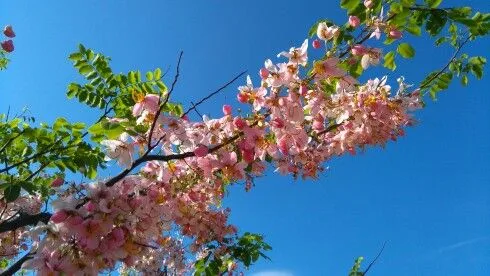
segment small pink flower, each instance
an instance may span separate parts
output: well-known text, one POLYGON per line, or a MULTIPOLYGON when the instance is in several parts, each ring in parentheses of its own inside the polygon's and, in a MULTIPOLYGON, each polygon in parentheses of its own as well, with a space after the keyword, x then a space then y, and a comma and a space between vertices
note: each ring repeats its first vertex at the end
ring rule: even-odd
POLYGON ((364 6, 367 8, 371 8, 373 5, 374 4, 372 0, 364 0, 364 6))
POLYGON ((89 201, 86 205, 85 203, 85 208, 88 212, 92 212, 96 210, 97 206, 96 204, 91 201, 89 201))
POLYGON ((223 108, 222 109, 224 114, 227 115, 231 115, 232 111, 232 107, 229 105, 223 105, 223 108))
POLYGON ((11 40, 7 40, 0 43, 0 44, 3 50, 10 53, 11 52, 15 49, 14 48, 13 41, 11 40))
POLYGON ((321 46, 321 42, 317 39, 315 39, 312 43, 312 47, 315 49, 319 49, 321 46))
POLYGON ((120 241, 124 240, 125 236, 124 230, 122 228, 118 227, 117 227, 113 229, 111 233, 112 233, 112 235, 116 241, 120 241))
POLYGON ((142 101, 135 104, 132 111, 133 115, 134 116, 138 116, 142 114, 144 110, 145 110, 151 113, 155 113, 157 112, 159 108, 159 104, 160 96, 155 94, 147 94, 142 101))
POLYGON ((360 24, 360 19, 356 16, 349 16, 349 20, 348 21, 350 26, 354 27, 355 28, 359 26, 360 24))
POLYGON ((403 35, 403 33, 401 31, 397 30, 391 30, 389 33, 389 37, 395 39, 400 39, 403 35))
POLYGON ((64 179, 60 177, 57 177, 56 180, 55 178, 51 184, 51 187, 58 187, 64 184, 64 179))
POLYGON ((269 75, 269 71, 265 68, 261 68, 259 74, 262 79, 266 79, 269 75))
POLYGON ((362 55, 366 54, 367 50, 363 45, 357 44, 359 45, 354 45, 351 49, 351 51, 352 55, 357 56, 364 56, 362 55))
POLYGON ((252 163, 254 161, 254 157, 255 153, 253 148, 248 150, 244 149, 243 149, 241 153, 242 153, 242 157, 244 161, 248 163, 252 163))
POLYGON ((279 128, 283 128, 284 126, 284 122, 283 120, 279 118, 274 118, 276 119, 271 120, 270 124, 274 127, 279 128))
POLYGON ((7 25, 6 27, 5 25, 4 32, 3 30, 4 35, 10 38, 14 38, 15 36, 15 34, 13 30, 11 25, 7 25))
POLYGON ((208 154, 209 150, 207 146, 203 145, 199 145, 194 151, 195 156, 200 157, 204 157, 208 154))
POLYGON ((58 210, 60 211, 56 211, 51 217, 51 221, 53 221, 55 223, 60 223, 66 220, 68 216, 68 214, 63 210, 58 210))
POLYGON ((238 117, 236 117, 233 122, 235 126, 239 129, 243 129, 246 125, 246 123, 242 118, 238 117))
POLYGON ((248 94, 241 92, 237 94, 237 98, 239 102, 243 103, 247 103, 249 99, 249 98, 248 94))
POLYGON ((69 225, 73 226, 80 225, 82 222, 83 224, 83 218, 81 216, 75 215, 76 216, 71 216, 66 219, 66 221, 69 225))

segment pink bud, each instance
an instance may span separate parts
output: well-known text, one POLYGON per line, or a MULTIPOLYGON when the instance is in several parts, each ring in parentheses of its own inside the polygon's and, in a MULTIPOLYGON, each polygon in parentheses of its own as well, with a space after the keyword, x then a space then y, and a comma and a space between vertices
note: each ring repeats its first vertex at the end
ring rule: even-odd
POLYGON ((374 4, 372 0, 364 0, 364 6, 367 8, 371 8, 373 5, 374 4))
POLYGON ((123 229, 119 227, 117 227, 112 230, 112 235, 116 241, 120 241, 124 240, 125 234, 123 229))
POLYGON ((194 151, 195 156, 200 157, 205 157, 208 153, 209 151, 207 146, 203 145, 199 145, 194 151))
POLYGON ((6 27, 5 25, 4 32, 3 30, 4 35, 10 38, 16 37, 15 36, 15 34, 13 30, 11 25, 7 25, 6 27))
POLYGON ((324 125, 322 121, 314 120, 312 126, 313 129, 316 130, 322 130, 324 125))
POLYGON ((283 120, 279 118, 276 118, 272 120, 271 121, 270 123, 273 127, 280 128, 284 127, 284 122, 283 120))
POLYGON ((354 27, 355 28, 359 26, 360 24, 360 19, 356 16, 349 16, 349 20, 348 21, 350 26, 354 27))
POLYGON ((235 126, 239 129, 243 129, 246 125, 246 123, 242 118, 238 117, 236 117, 233 122, 235 126))
POLYGON ((313 40, 312 45, 314 49, 319 49, 321 47, 321 43, 318 39, 314 39, 316 40, 313 40))
POLYGON ((11 52, 15 49, 14 48, 13 41, 11 40, 7 40, 0 43, 0 44, 3 50, 10 53, 11 52))
POLYGON ((359 45, 354 45, 351 49, 351 51, 352 55, 357 56, 363 56, 367 51, 367 50, 363 45, 357 44, 359 45))
POLYGON ((68 220, 66 220, 69 225, 74 226, 79 225, 83 223, 83 218, 81 216, 75 215, 76 216, 71 216, 66 219, 68 220))
POLYGON ((60 210, 56 212, 51 216, 51 221, 53 221, 55 223, 60 223, 66 220, 68 216, 68 215, 64 210, 60 210))
POLYGON ((96 204, 91 201, 89 201, 89 202, 85 204, 85 208, 88 212, 92 212, 96 210, 97 207, 96 204))
POLYGON ((244 93, 239 92, 241 93, 237 94, 237 98, 239 102, 243 103, 247 103, 249 99, 249 98, 248 94, 244 93))
POLYGON ((250 149, 248 150, 242 150, 242 157, 244 161, 248 163, 252 163, 254 161, 254 157, 255 153, 254 154, 254 149, 250 149))
POLYGON ((180 118, 183 119, 185 121, 189 121, 189 119, 187 115, 185 115, 180 118))
POLYGON ((397 30, 391 30, 389 33, 389 37, 395 39, 400 39, 403 35, 403 33, 401 31, 397 30))
POLYGON ((64 184, 64 179, 60 177, 57 177, 56 180, 55 178, 51 184, 51 187, 58 187, 64 184))
POLYGON ((223 105, 222 109, 224 114, 227 115, 231 115, 232 111, 232 107, 229 105, 223 105))
POLYGON ((269 75, 269 71, 265 68, 261 68, 259 74, 262 79, 266 79, 269 75))

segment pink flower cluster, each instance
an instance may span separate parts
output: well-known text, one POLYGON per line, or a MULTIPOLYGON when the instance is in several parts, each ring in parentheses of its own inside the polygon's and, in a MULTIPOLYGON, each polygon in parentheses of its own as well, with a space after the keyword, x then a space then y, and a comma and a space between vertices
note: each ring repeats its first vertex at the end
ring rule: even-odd
MULTIPOLYGON (((0 208, 0 222, 8 221, 14 218, 20 214, 35 214, 40 211, 42 204, 40 197, 36 196, 26 195, 21 196, 12 202, 6 202, 2 194, 1 193, 0 208)), ((23 227, 12 231, 0 233, 0 258, 13 259, 21 252, 27 250, 30 241, 29 236, 29 227, 23 227)))
MULTIPOLYGON (((100 271, 113 269, 119 261, 127 268, 153 275, 164 266, 181 274, 193 267, 186 255, 204 253, 211 242, 219 245, 214 254, 227 256, 226 246, 232 241, 238 229, 228 223, 229 210, 221 208, 221 201, 229 184, 243 181, 247 190, 252 187, 254 177, 261 176, 269 163, 280 173, 315 179, 323 169, 323 164, 332 158, 347 153, 353 154, 367 146, 384 146, 388 141, 404 135, 404 128, 414 123, 410 111, 421 107, 420 96, 417 91, 407 92, 403 83, 396 95, 391 95, 391 87, 386 84, 386 78, 370 80, 362 85, 341 67, 342 59, 331 57, 312 62, 311 74, 302 74, 308 63, 308 39, 299 46, 278 54, 287 60, 276 64, 267 59, 260 73, 260 85, 255 86, 249 76, 245 85, 238 88, 237 98, 240 103, 249 105, 252 113, 248 116, 235 115, 230 105, 223 106, 223 116, 216 119, 204 117, 202 121, 192 121, 162 113, 157 116, 161 98, 156 94, 135 93, 136 103, 132 109, 132 115, 137 124, 148 129, 146 134, 138 136, 128 135, 136 132, 129 129, 118 139, 101 141, 109 160, 117 160, 121 167, 132 168, 135 160, 146 154, 165 156, 184 154, 186 158, 178 158, 166 162, 154 160, 146 163, 136 175, 128 176, 108 188, 103 181, 75 186, 62 185, 63 179, 56 179, 52 186, 57 192, 57 198, 52 204, 54 213, 49 224, 32 229, 30 235, 36 255, 23 266, 35 270, 41 275, 61 272, 71 275, 96 274, 100 271), (334 91, 326 90, 326 86, 333 87, 334 91)), ((357 45, 352 47, 350 59, 360 59, 364 69, 379 62, 380 50, 357 45)), ((326 43, 338 35, 338 27, 319 23, 317 36, 326 43)), ((348 20, 353 28, 359 25, 359 19, 353 17, 348 20)), ((112 122, 121 122, 129 118, 111 118, 112 122)), ((318 43, 313 43, 314 49, 320 48, 318 43)))

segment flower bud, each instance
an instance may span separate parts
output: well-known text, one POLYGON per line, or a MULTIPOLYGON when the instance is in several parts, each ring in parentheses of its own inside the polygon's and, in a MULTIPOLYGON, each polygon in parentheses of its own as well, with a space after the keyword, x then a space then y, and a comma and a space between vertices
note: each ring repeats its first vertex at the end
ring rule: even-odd
POLYGON ((58 187, 64 184, 64 179, 60 177, 57 177, 56 180, 55 178, 51 184, 51 187, 58 187))
POLYGON ((265 68, 261 68, 259 74, 262 79, 266 79, 269 75, 269 71, 265 68))
POLYGON ((312 47, 315 49, 319 49, 321 46, 321 42, 317 39, 315 39, 312 43, 312 47))
POLYGON ((13 41, 11 40, 7 40, 0 43, 0 44, 3 50, 10 53, 11 52, 15 49, 14 48, 13 41))
POLYGON ((360 19, 356 16, 349 16, 349 20, 348 21, 350 26, 354 27, 355 28, 359 26, 360 24, 360 19))
POLYGON ((195 156, 200 157, 205 157, 208 153, 209 151, 207 146, 203 145, 199 145, 194 151, 195 156))
POLYGON ((56 212, 51 216, 51 221, 53 221, 55 223, 60 223, 66 220, 68 216, 68 215, 65 210, 60 210, 56 212))
POLYGON ((6 25, 8 26, 5 26, 3 31, 4 35, 10 38, 14 38, 15 36, 15 34, 13 30, 11 25, 6 25))
POLYGON ((225 116, 226 115, 231 115, 232 111, 232 107, 229 105, 223 105, 222 109, 225 116))

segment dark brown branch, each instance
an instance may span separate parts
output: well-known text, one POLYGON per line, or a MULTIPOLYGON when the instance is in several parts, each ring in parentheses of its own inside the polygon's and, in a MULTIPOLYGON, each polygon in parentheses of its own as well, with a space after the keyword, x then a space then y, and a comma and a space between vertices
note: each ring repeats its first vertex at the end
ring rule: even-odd
POLYGON ((28 253, 22 257, 13 264, 6 270, 1 273, 0 276, 8 276, 13 275, 18 271, 21 269, 23 263, 28 260, 34 257, 32 253, 28 253))
POLYGON ((12 219, 0 223, 0 233, 4 233, 5 232, 14 230, 23 227, 31 225, 33 226, 37 225, 38 222, 42 222, 46 224, 48 223, 50 219, 52 214, 47 212, 43 212, 36 214, 32 215, 25 213, 21 212, 18 216, 12 219))
POLYGON ((182 116, 184 116, 191 112, 191 111, 196 109, 197 107, 198 106, 215 95, 220 92, 231 84, 246 73, 248 71, 243 71, 236 76, 230 81, 225 84, 218 89, 207 96, 198 101, 196 104, 192 104, 192 106, 187 110, 186 110, 182 116))

